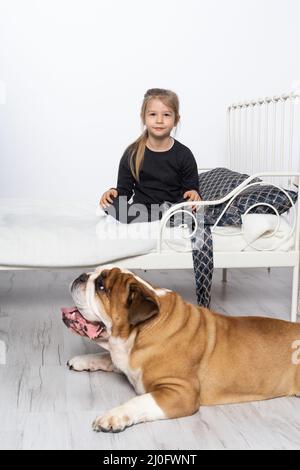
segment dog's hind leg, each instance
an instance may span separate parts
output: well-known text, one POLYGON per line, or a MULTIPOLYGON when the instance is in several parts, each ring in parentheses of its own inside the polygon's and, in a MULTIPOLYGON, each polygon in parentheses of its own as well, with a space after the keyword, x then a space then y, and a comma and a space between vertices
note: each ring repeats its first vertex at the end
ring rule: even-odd
POLYGON ((295 389, 294 395, 298 397, 300 397, 300 362, 296 363, 295 361, 294 364, 295 364, 297 369, 296 368, 295 378, 295 382, 294 391, 295 389))

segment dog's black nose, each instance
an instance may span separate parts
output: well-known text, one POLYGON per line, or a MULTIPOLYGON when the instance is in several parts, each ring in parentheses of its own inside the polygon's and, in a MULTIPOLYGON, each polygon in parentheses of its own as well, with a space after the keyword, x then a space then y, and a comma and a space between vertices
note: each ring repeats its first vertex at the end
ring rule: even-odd
POLYGON ((74 280, 70 285, 70 291, 72 292, 77 286, 81 284, 85 284, 87 281, 89 277, 89 275, 85 273, 83 273, 74 280))
POLYGON ((86 283, 89 277, 89 275, 85 273, 81 274, 78 278, 75 279, 74 283, 86 283))

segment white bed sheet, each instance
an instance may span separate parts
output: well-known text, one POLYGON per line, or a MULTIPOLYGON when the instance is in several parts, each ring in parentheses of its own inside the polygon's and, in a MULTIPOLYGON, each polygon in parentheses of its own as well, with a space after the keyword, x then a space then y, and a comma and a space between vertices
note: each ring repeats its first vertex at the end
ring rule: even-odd
MULTIPOLYGON (((143 224, 133 224, 129 225, 121 224, 111 217, 103 214, 96 215, 95 205, 90 203, 51 201, 41 201, 9 198, 11 199, 0 199, 0 265, 17 266, 50 266, 61 267, 84 266, 107 263, 119 259, 148 253, 156 251, 159 221, 143 224)), ((273 223, 258 224, 257 217, 268 219, 275 216, 259 215, 251 222, 252 215, 247 217, 248 230, 246 240, 243 235, 238 235, 241 231, 239 227, 220 227, 213 235, 214 251, 230 251, 253 250, 247 244, 251 236, 266 249, 274 244, 274 239, 258 236, 256 227, 262 225, 261 229, 265 235, 273 223), (229 233, 237 233, 234 237, 225 235, 229 233)), ((163 251, 183 251, 191 251, 190 240, 182 237, 188 235, 188 228, 168 228, 165 233, 165 237, 169 240, 169 244, 163 243, 163 251)), ((281 225, 279 239, 285 235, 289 229, 289 224, 285 221, 281 225)), ((291 249, 293 244, 292 240, 287 240, 280 249, 285 252, 291 249)))

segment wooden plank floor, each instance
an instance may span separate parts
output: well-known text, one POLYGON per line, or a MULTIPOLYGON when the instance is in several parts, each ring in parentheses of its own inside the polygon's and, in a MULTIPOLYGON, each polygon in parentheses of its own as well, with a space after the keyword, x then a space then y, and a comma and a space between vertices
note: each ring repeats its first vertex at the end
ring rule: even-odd
MULTIPOLYGON (((6 364, 0 365, 0 449, 225 449, 300 449, 300 400, 296 398, 284 398, 255 403, 209 407, 203 407, 193 416, 180 419, 141 424, 117 434, 95 433, 91 430, 91 423, 98 414, 136 395, 125 377, 112 373, 78 373, 68 370, 65 365, 68 359, 74 355, 98 351, 97 347, 87 340, 74 335, 65 328, 60 318, 60 307, 73 305, 68 289, 69 284, 82 270, 70 271, 0 271, 0 339, 6 343, 6 364)), ((227 284, 221 283, 221 270, 214 270, 213 294, 213 310, 232 315, 273 315, 279 318, 289 319, 291 290, 291 273, 289 269, 272 269, 269 275, 266 269, 229 270, 227 284)), ((176 290, 188 300, 195 303, 194 279, 192 270, 135 272, 156 285, 176 290)))

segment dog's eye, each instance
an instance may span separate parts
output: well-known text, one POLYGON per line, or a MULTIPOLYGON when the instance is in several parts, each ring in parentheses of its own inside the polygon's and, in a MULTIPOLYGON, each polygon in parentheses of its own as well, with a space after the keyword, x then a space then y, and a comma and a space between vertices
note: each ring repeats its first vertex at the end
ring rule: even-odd
POLYGON ((135 294, 134 292, 130 292, 128 297, 127 300, 127 305, 128 307, 131 306, 132 303, 134 299, 135 294))
POLYGON ((99 276, 96 280, 95 284, 96 290, 100 291, 104 291, 105 290, 101 276, 99 276))

